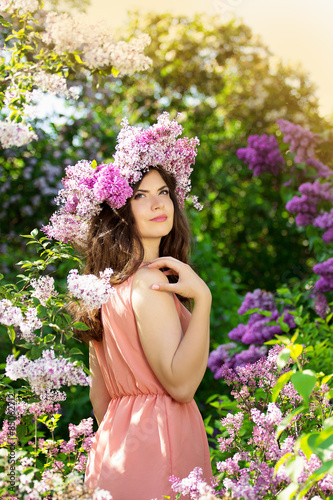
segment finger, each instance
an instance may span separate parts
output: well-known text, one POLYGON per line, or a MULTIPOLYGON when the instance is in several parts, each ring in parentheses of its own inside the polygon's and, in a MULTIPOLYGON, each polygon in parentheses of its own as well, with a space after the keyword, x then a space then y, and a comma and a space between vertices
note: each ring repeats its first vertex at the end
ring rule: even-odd
POLYGON ((159 291, 166 291, 174 293, 177 293, 175 286, 177 284, 159 283, 154 283, 151 288, 154 290, 159 291))
POLYGON ((167 267, 172 269, 178 272, 182 264, 182 263, 170 257, 162 257, 160 258, 150 262, 147 267, 150 268, 158 268, 167 267))

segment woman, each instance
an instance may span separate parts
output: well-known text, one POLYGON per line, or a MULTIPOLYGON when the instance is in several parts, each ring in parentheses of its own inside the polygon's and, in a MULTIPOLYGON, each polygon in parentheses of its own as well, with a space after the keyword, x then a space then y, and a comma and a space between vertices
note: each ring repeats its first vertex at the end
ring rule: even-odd
MULTIPOLYGON (((206 369, 209 349, 209 320, 211 304, 211 294, 207 286, 187 263, 189 232, 185 216, 180 206, 189 190, 189 162, 193 162, 197 142, 186 138, 175 140, 181 129, 177 122, 171 121, 164 113, 156 125, 146 130, 125 125, 119 136, 115 164, 118 170, 129 182, 132 191, 126 191, 126 201, 113 199, 110 193, 117 194, 121 183, 112 169, 101 168, 92 180, 82 175, 84 186, 89 186, 88 198, 93 192, 94 198, 103 199, 97 214, 91 218, 85 242, 86 250, 86 264, 85 273, 97 275, 107 267, 113 268, 112 282, 115 291, 101 308, 101 313, 85 319, 91 328, 88 336, 89 344, 91 378, 90 398, 99 427, 94 440, 87 464, 85 483, 91 489, 98 487, 110 491, 114 500, 159 500, 165 495, 176 498, 171 489, 170 476, 185 477, 196 467, 202 467, 205 480, 209 482, 212 475, 207 439, 202 419, 193 397, 206 369), (178 299, 193 301, 192 315, 178 299), (160 165, 151 157, 152 150, 160 165)), ((67 189, 75 175, 70 170, 65 185, 67 189)), ((66 198, 66 207, 72 206, 74 198, 72 194, 66 198)), ((75 214, 80 202, 75 200, 75 214)), ((122 184, 122 193, 128 188, 122 184)))

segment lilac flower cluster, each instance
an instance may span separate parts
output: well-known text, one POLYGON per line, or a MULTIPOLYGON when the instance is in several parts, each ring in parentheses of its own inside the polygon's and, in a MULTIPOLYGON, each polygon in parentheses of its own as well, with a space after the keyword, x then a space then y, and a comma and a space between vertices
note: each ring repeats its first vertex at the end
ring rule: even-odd
MULTIPOLYGON (((115 164, 130 184, 139 181, 142 177, 142 173, 149 170, 149 167, 161 165, 164 169, 175 177, 176 181, 176 190, 179 202, 182 206, 191 188, 191 184, 189 178, 192 171, 191 164, 194 163, 199 143, 198 138, 176 138, 182 134, 183 128, 176 120, 170 120, 169 113, 165 112, 157 118, 157 123, 146 129, 139 127, 130 126, 127 119, 122 120, 122 129, 118 136, 116 150, 114 157, 115 164)), ((197 208, 200 208, 196 200, 197 208)))
POLYGON ((258 176, 264 172, 268 172, 274 175, 278 175, 285 162, 283 157, 280 153, 278 144, 276 138, 272 135, 267 135, 265 134, 261 136, 257 135, 250 136, 248 139, 248 146, 245 148, 241 148, 237 150, 237 157, 249 165, 250 170, 253 170, 253 175, 258 176))
POLYGON ((323 164, 322 162, 315 158, 310 158, 306 161, 306 165, 311 167, 315 169, 316 171, 316 176, 318 177, 327 178, 325 177, 330 177, 333 173, 331 168, 323 164))
MULTIPOLYGON (((231 494, 232 498, 245 500, 275 498, 278 492, 291 481, 284 465, 279 467, 275 474, 275 467, 278 461, 287 454, 295 455, 294 446, 297 438, 306 424, 306 420, 300 415, 291 419, 285 430, 283 439, 277 440, 276 433, 277 427, 291 408, 295 408, 302 404, 302 398, 296 391, 290 382, 283 387, 276 403, 263 403, 262 398, 258 401, 255 396, 256 389, 263 389, 267 394, 271 394, 272 390, 281 374, 290 369, 288 365, 280 372, 277 366, 277 359, 282 346, 273 346, 266 359, 262 359, 255 364, 244 367, 238 367, 234 370, 224 367, 222 375, 227 383, 233 387, 232 394, 236 400, 239 411, 234 414, 229 414, 220 421, 230 437, 220 437, 218 441, 222 453, 233 453, 232 457, 218 463, 217 468, 224 475, 222 493, 231 494), (240 437, 242 426, 247 418, 253 425, 252 435, 247 441, 245 446, 240 437), (270 496, 266 497, 269 490, 270 496)), ((314 389, 316 392, 314 409, 310 409, 307 417, 317 421, 316 412, 320 403, 324 412, 329 410, 328 400, 325 396, 329 390, 327 384, 319 389, 314 389)), ((321 462, 313 454, 309 460, 304 459, 299 471, 299 484, 305 482, 310 475, 321 466, 321 462)), ((333 491, 333 476, 328 474, 318 484, 319 488, 328 495, 333 491)))
POLYGON ((314 134, 300 126, 292 123, 287 120, 282 119, 278 119, 277 123, 281 131, 284 135, 284 139, 283 139, 285 143, 290 143, 290 151, 296 154, 295 159, 296 163, 300 163, 304 162, 315 155, 315 147, 318 142, 318 135, 314 134))
POLYGON ((333 257, 323 262, 317 264, 313 267, 313 271, 317 274, 321 276, 315 285, 316 290, 323 292, 333 292, 333 257))
POLYGON ((38 139, 37 135, 33 131, 29 129, 29 126, 22 122, 18 123, 7 120, 0 122, 0 143, 3 148, 9 148, 15 146, 20 147, 32 141, 38 139))
POLYGON ((0 323, 6 326, 11 326, 19 328, 18 335, 28 342, 32 342, 35 337, 34 331, 38 329, 42 328, 43 325, 40 319, 38 318, 37 309, 29 306, 23 314, 21 308, 12 305, 11 301, 3 298, 0 302, 0 323))
POLYGON ((299 191, 302 195, 301 197, 295 196, 286 204, 286 208, 289 212, 298 214, 295 219, 297 226, 306 226, 313 223, 318 215, 318 205, 323 202, 331 204, 333 203, 333 189, 331 185, 326 183, 313 182, 315 183, 305 183, 299 186, 299 191))
POLYGON ((179 493, 183 496, 188 495, 190 499, 195 500, 204 499, 211 500, 215 499, 215 490, 210 486, 202 479, 202 475, 203 471, 200 467, 195 467, 186 478, 181 479, 171 475, 170 480, 172 484, 172 489, 175 493, 179 493))
POLYGON ((75 385, 90 386, 90 378, 84 373, 83 369, 61 356, 57 359, 53 350, 43 350, 42 357, 35 360, 30 360, 24 355, 15 360, 14 355, 7 356, 6 364, 6 375, 12 380, 16 380, 21 378, 27 379, 33 391, 39 396, 41 400, 52 402, 66 399, 65 393, 61 393, 58 389, 64 385, 75 385))
POLYGON ((112 269, 108 268, 101 272, 99 277, 90 274, 88 275, 79 275, 76 269, 70 271, 67 278, 68 289, 73 296, 83 301, 89 310, 99 309, 103 304, 107 302, 110 296, 114 291, 114 290, 110 283, 110 278, 113 273, 112 269))
POLYGON ((39 3, 38 0, 1 0, 0 5, 0 11, 6 11, 11 14, 16 13, 14 12, 19 11, 21 15, 36 11, 39 7, 39 3))
POLYGON ((314 227, 318 227, 325 230, 325 231, 322 236, 323 241, 328 244, 329 243, 333 242, 333 209, 331 209, 330 212, 323 212, 323 211, 314 219, 313 224, 314 227))
POLYGON ((65 189, 60 190, 56 199, 56 203, 62 207, 52 215, 48 226, 42 228, 49 238, 54 238, 63 242, 80 241, 84 240, 91 219, 101 211, 101 202, 107 202, 112 208, 117 209, 124 205, 127 199, 132 196, 133 191, 126 180, 121 174, 118 168, 111 164, 101 164, 97 166, 92 162, 83 160, 74 165, 66 168, 66 176, 62 181, 65 189))
POLYGON ((49 298, 57 296, 58 294, 54 288, 54 278, 47 276, 43 276, 37 279, 32 279, 30 283, 33 288, 34 288, 34 292, 32 293, 32 297, 36 297, 44 307, 49 298))
POLYGON ((33 81, 36 86, 42 90, 54 95, 64 96, 68 98, 78 99, 78 94, 74 88, 67 88, 67 83, 65 77, 57 74, 48 73, 42 70, 36 72, 33 76, 33 81))
POLYGON ((239 314, 244 314, 248 311, 254 309, 271 312, 271 316, 265 316, 259 312, 251 313, 247 324, 239 324, 237 327, 230 331, 228 335, 231 340, 245 344, 250 345, 249 349, 230 356, 230 351, 236 347, 236 343, 228 343, 220 346, 211 352, 208 361, 208 366, 214 374, 214 378, 218 379, 222 377, 222 367, 226 366, 230 368, 234 368, 247 365, 249 363, 254 363, 267 354, 267 349, 263 344, 267 341, 271 340, 274 336, 282 333, 282 328, 278 325, 271 325, 270 322, 277 322, 282 319, 291 329, 296 327, 293 317, 287 309, 279 313, 272 293, 257 289, 253 292, 247 293, 241 306, 238 311, 239 314))
POLYGON ((143 34, 127 42, 121 41, 118 42, 113 38, 111 30, 103 20, 94 25, 90 22, 89 17, 85 14, 79 14, 73 17, 66 13, 59 14, 55 12, 49 12, 46 18, 46 30, 43 36, 43 41, 48 44, 52 44, 55 52, 61 55, 65 52, 71 52, 80 51, 83 62, 92 70, 112 65, 122 76, 126 74, 131 75, 138 71, 147 70, 151 65, 153 61, 142 53, 146 46, 150 44, 151 39, 148 34, 143 34))

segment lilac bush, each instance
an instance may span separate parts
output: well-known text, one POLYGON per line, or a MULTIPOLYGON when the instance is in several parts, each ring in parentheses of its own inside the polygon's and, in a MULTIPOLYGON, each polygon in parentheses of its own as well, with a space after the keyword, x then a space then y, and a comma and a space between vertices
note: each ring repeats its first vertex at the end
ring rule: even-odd
POLYGON ((100 490, 88 491, 83 488, 83 474, 93 435, 92 418, 84 420, 77 426, 69 423, 69 441, 56 437, 57 426, 63 410, 60 405, 66 400, 65 387, 90 386, 90 376, 82 361, 74 357, 83 353, 76 347, 70 349, 68 342, 73 336, 75 330, 84 330, 88 328, 84 323, 73 322, 66 311, 69 304, 78 297, 87 310, 100 307, 114 290, 110 284, 112 269, 106 269, 99 277, 92 275, 79 276, 77 268, 68 274, 68 289, 47 273, 62 261, 69 259, 81 267, 81 262, 74 254, 68 245, 58 242, 52 243, 44 237, 37 239, 38 231, 34 230, 27 238, 40 254, 36 260, 21 262, 20 286, 11 284, 0 286, 0 324, 7 329, 10 340, 14 345, 13 353, 7 357, 1 390, 4 411, 3 426, 0 432, 0 464, 5 472, 0 474, 0 498, 15 498, 27 500, 50 498, 49 493, 52 489, 52 498, 83 498, 87 500, 111 500, 110 493, 100 490), (15 475, 13 485, 10 481, 11 462, 9 453, 12 449, 15 456, 15 475), (16 389, 18 380, 26 382, 16 389))
MULTIPOLYGON (((195 470, 185 479, 171 478, 174 491, 195 499, 205 499, 206 492, 201 494, 205 487, 210 498, 232 498, 240 500, 281 500, 285 498, 313 500, 316 496, 327 499, 333 494, 333 463, 329 462, 333 454, 327 443, 326 447, 329 460, 319 453, 319 448, 308 439, 315 434, 321 435, 331 420, 332 410, 330 403, 331 392, 327 383, 331 376, 318 375, 304 368, 307 362, 301 344, 294 344, 285 338, 284 345, 275 345, 266 356, 255 363, 233 369, 223 366, 222 376, 231 389, 231 395, 236 403, 235 409, 228 413, 221 419, 222 433, 218 440, 221 455, 216 464, 217 473, 212 484, 204 487, 199 469, 195 470), (285 496, 292 489, 293 496, 285 496), (295 481, 295 463, 297 468, 295 481), (323 466, 327 469, 322 474, 323 466)), ((331 429, 329 436, 333 436, 331 429)))

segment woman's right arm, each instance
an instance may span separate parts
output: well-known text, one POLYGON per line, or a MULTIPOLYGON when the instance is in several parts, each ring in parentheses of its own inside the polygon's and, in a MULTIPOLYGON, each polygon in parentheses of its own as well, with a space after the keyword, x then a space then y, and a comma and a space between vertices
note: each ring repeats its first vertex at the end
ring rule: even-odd
POLYGON ((89 343, 89 367, 91 375, 91 383, 89 395, 95 417, 99 426, 105 414, 109 403, 111 399, 103 378, 96 352, 92 340, 89 343))

